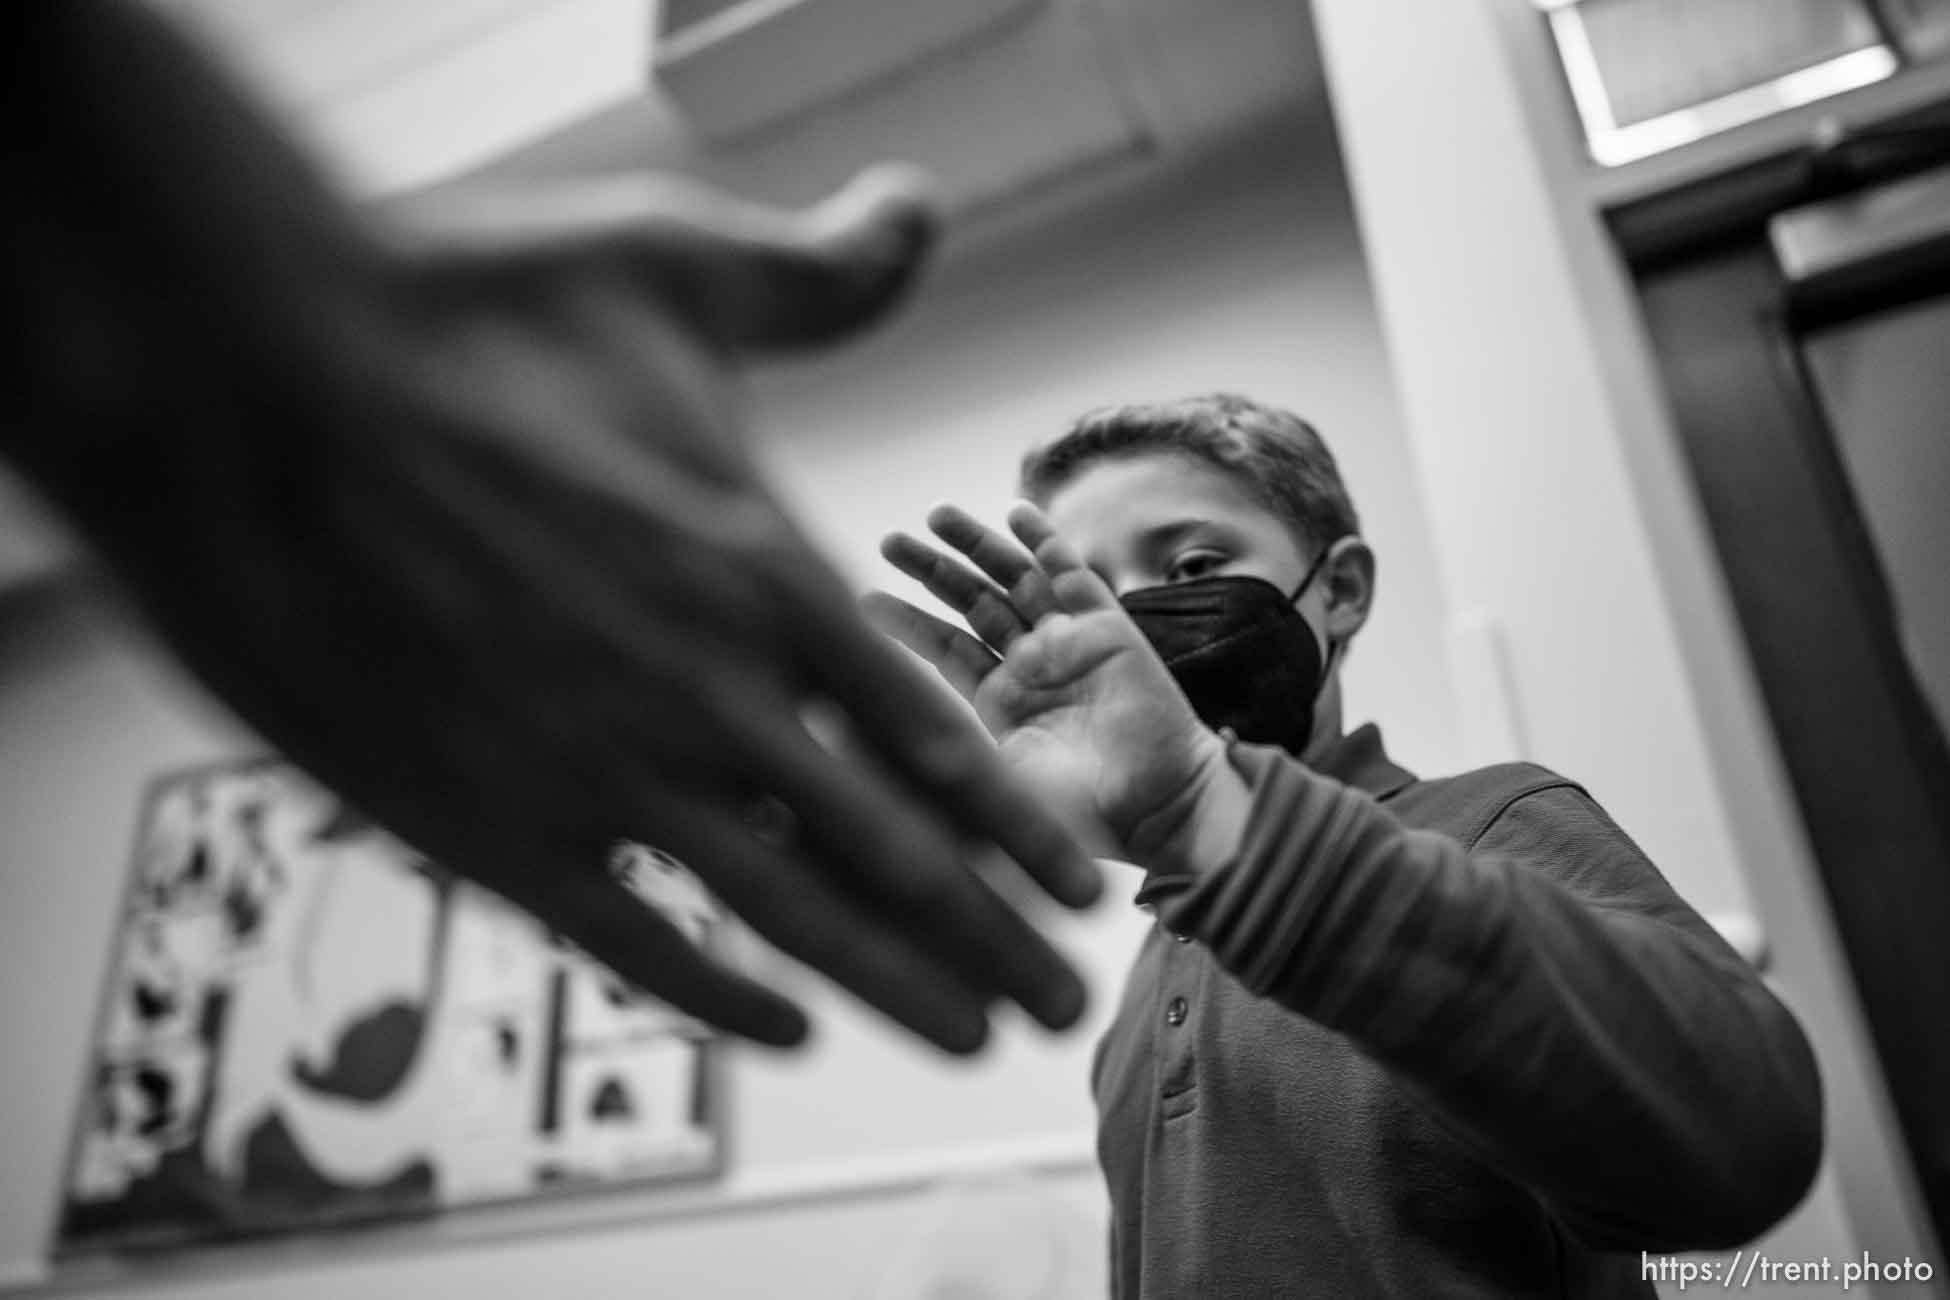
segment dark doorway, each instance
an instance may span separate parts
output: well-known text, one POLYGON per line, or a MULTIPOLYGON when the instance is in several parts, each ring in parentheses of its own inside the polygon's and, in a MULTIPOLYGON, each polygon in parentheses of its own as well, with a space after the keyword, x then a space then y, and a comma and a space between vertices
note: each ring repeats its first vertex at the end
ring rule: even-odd
POLYGON ((1950 107, 1781 156, 1613 212, 1612 229, 1632 266, 1678 430, 1813 848, 1938 1241, 1950 1242, 1950 752, 1944 740, 1950 721, 1950 107))

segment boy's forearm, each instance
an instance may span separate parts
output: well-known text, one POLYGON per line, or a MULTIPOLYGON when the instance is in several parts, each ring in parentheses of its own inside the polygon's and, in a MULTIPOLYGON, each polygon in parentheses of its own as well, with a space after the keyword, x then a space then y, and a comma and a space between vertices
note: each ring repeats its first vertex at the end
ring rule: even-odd
POLYGON ((1255 820, 1238 860, 1203 878, 1156 882, 1154 896, 1166 928, 1199 938, 1245 986, 1348 1036, 1507 1173, 1526 1183, 1592 1244, 1619 1249, 1678 1249, 1728 1244, 1761 1231, 1799 1197, 1820 1150, 1819 1087, 1805 1041, 1784 1008, 1708 934, 1690 935, 1660 914, 1703 929, 1647 867, 1618 872, 1638 909, 1589 903, 1558 882, 1545 866, 1490 852, 1474 857, 1448 837, 1407 829, 1365 796, 1284 760, 1276 772, 1294 816, 1255 820))
POLYGON ((1142 867, 1149 876, 1199 878, 1221 867, 1236 855, 1252 808, 1252 793, 1243 775, 1229 761, 1226 742, 1212 735, 1211 744, 1195 764, 1195 774, 1180 797, 1141 821, 1126 838, 1125 850, 1133 864, 1142 867))

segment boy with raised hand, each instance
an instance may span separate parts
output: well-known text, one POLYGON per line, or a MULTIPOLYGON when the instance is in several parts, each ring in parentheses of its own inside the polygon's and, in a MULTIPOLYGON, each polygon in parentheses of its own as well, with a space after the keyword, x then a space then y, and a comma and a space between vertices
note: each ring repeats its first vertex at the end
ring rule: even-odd
POLYGON ((1806 1039, 1790 1014, 1579 785, 1538 766, 1515 763, 1424 781, 1392 763, 1373 724, 1344 731, 1339 669, 1372 604, 1375 564, 1331 455, 1310 426, 1287 413, 1225 396, 1096 412, 1025 460, 1012 541, 948 506, 928 520, 953 553, 896 533, 883 552, 964 618, 972 634, 878 592, 868 603, 877 622, 935 666, 973 704, 1011 764, 1034 784, 1100 819, 1145 878, 1137 898, 1157 911, 1094 1067, 1100 1154, 1112 1201, 1111 1273, 1116 1297, 1649 1297, 1641 1253, 1731 1246, 1760 1234, 1795 1205, 1811 1182, 1821 1151, 1820 1083, 1806 1039))

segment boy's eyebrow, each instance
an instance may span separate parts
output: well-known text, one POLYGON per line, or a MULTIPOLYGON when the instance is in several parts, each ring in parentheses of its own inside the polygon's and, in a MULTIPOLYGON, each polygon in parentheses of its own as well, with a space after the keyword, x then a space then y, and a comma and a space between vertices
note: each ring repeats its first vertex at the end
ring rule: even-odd
POLYGON ((1212 520, 1200 517, 1189 517, 1150 526, 1142 530, 1136 539, 1139 546, 1154 551, 1164 549, 1183 540, 1188 536, 1216 526, 1212 520))

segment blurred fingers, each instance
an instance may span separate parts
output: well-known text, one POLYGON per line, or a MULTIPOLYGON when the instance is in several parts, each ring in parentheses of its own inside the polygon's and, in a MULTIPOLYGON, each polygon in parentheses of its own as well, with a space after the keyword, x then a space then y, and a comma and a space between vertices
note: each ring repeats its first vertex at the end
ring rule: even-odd
POLYGON ((1072 907, 1090 906, 1102 892, 1102 877, 1095 864, 1037 793, 1006 769, 991 738, 951 699, 946 697, 929 677, 840 602, 821 594, 821 588, 840 584, 830 578, 789 585, 784 595, 804 636, 813 685, 846 714, 855 737, 872 750, 886 770, 967 835, 1000 848, 1054 898, 1072 907))
MULTIPOLYGON (((1020 1004, 1030 1015, 1051 1028, 1067 1027, 1082 1011, 1086 993, 1078 976, 1035 927, 1005 904, 966 864, 967 850, 870 764, 841 762, 789 727, 777 727, 759 741, 764 785, 794 812, 805 851, 821 859, 836 878, 848 880, 911 938, 922 941, 980 987, 994 989, 1020 1004)), ((976 730, 964 720, 958 730, 965 734, 976 730)))
POLYGON ((720 1030, 775 1047, 792 1047, 805 1040, 810 1025, 801 1007, 775 991, 718 963, 695 947, 678 928, 605 873, 592 870, 588 862, 574 862, 549 872, 555 883, 546 891, 520 900, 537 918, 620 976, 678 1010, 720 1030))
POLYGON ((886 164, 866 170, 797 222, 791 239, 755 242, 739 262, 744 288, 729 322, 735 342, 748 347, 777 347, 827 343, 875 323, 903 297, 918 276, 940 233, 940 211, 928 179, 914 168, 886 164))
POLYGON ((696 184, 661 176, 645 194, 642 212, 616 229, 626 262, 667 293, 687 320, 724 344, 741 350, 794 348, 833 342, 877 322, 901 299, 917 277, 940 232, 937 205, 923 176, 909 167, 886 166, 869 169, 819 205, 798 214, 766 208, 696 184))
POLYGON ((645 791, 643 808, 656 843, 705 879, 719 898, 769 943, 829 978, 900 1025, 946 1051, 964 1055, 979 1050, 988 1035, 986 982, 971 979, 965 965, 942 953, 918 918, 897 909, 881 910, 868 895, 843 888, 853 873, 837 868, 812 846, 800 842, 804 818, 796 807, 788 827, 774 823, 762 837, 726 801, 669 791, 659 794, 645 791))
POLYGON ((862 597, 860 606, 869 623, 928 662, 964 699, 972 702, 981 683, 999 664, 998 656, 976 637, 886 592, 875 590, 862 597))
POLYGON ((926 177, 911 167, 883 166, 868 169, 821 204, 796 212, 745 201, 701 182, 669 173, 619 174, 521 190, 475 187, 438 200, 404 200, 389 207, 403 252, 416 253, 423 275, 434 288, 476 292, 486 282, 552 290, 593 270, 646 291, 722 349, 775 349, 827 344, 874 323, 904 296, 940 235, 939 209, 926 177))

